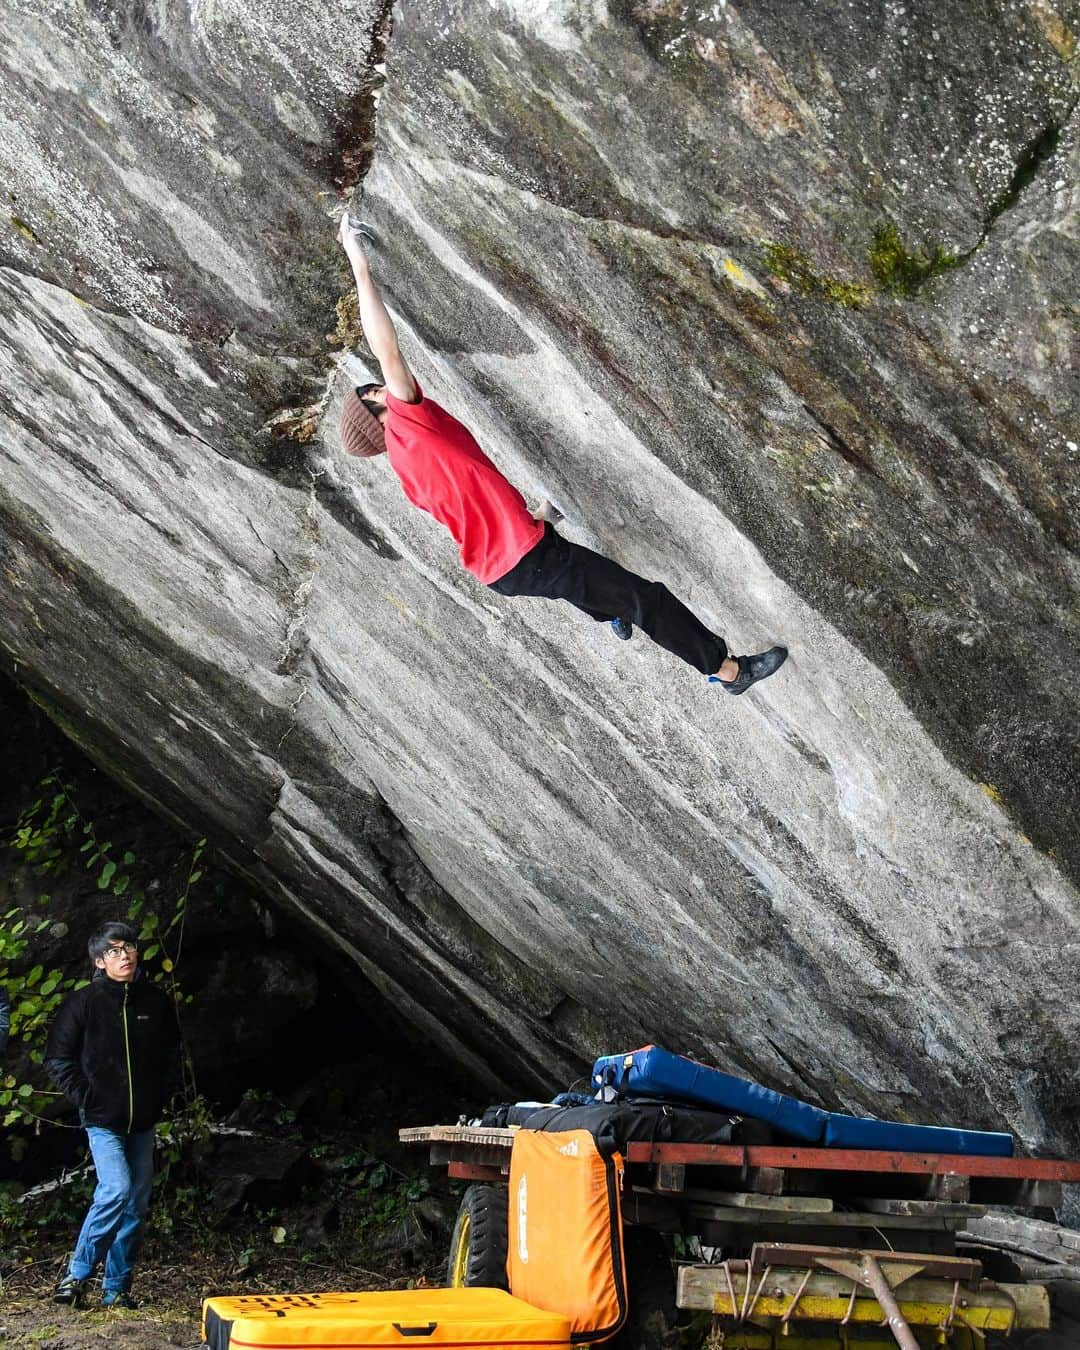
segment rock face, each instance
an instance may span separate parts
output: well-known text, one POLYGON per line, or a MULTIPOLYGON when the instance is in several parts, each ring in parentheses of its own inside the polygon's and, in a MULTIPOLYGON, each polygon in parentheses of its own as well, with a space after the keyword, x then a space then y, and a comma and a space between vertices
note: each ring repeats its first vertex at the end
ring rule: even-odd
POLYGON ((0 279, 0 637, 12 667, 100 759, 168 813, 214 832, 240 870, 334 945, 446 1051, 496 1084, 565 1083, 596 1052, 657 1039, 829 1104, 903 1117, 1013 1127, 1029 1144, 1079 1148, 1078 959, 1076 386, 1067 361, 1076 290, 1074 36, 1051 0, 1005 5, 820 5, 798 25, 780 0, 689 5, 658 0, 457 0, 397 7, 364 207, 384 238, 374 262, 423 388, 462 418, 521 490, 561 506, 569 535, 665 581, 741 651, 783 638, 793 655, 780 677, 734 701, 640 637, 624 645, 567 607, 496 597, 461 572, 451 541, 405 502, 386 462, 345 462, 335 433, 340 398, 357 368, 325 339, 346 284, 327 212, 366 164, 371 78, 385 13, 359 1, 286 10, 130 5, 125 19, 31 5, 3 46, 2 153, 13 190, 0 279))

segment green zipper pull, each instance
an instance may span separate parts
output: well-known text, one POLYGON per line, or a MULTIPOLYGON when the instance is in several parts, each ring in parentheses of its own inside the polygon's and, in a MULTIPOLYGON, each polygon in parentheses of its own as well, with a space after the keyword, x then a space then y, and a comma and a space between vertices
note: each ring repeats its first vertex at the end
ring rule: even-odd
POLYGON ((127 1133, 132 1132, 133 1122, 133 1081, 127 1013, 127 1008, 130 985, 125 983, 122 1013, 128 1083, 129 1109, 129 1121, 127 1133))

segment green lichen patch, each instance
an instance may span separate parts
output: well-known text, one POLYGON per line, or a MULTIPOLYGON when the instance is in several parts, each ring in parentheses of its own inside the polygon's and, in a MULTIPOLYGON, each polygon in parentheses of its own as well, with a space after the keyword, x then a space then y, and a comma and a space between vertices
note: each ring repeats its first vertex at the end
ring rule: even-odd
POLYGON ((877 228, 868 255, 869 264, 881 290, 893 296, 910 298, 930 279, 960 265, 965 257, 948 253, 938 244, 929 256, 907 249, 896 226, 890 223, 877 228))
POLYGON ((850 308, 861 308, 869 302, 874 290, 865 284, 845 280, 817 272, 807 257, 789 245, 774 243, 767 246, 764 256, 765 264, 770 273, 792 286, 799 294, 817 296, 850 308))
POLYGON ((12 215, 9 218, 12 226, 26 239, 35 245, 42 246, 43 242, 34 229, 23 220, 16 216, 12 215))

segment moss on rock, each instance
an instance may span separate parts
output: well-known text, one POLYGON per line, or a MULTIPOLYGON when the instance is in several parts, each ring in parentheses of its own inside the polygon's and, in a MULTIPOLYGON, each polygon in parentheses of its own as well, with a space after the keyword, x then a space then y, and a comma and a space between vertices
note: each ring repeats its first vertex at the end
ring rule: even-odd
POLYGON ((817 272, 807 257, 791 246, 773 242, 765 248, 764 261, 771 274, 788 283, 801 295, 817 296, 850 308, 863 308, 873 296, 873 288, 861 283, 849 281, 817 272))
POLYGON ((909 250, 904 243, 896 226, 889 223, 877 228, 868 255, 869 265, 882 291, 895 297, 910 298, 930 279, 962 264, 964 256, 947 253, 941 245, 936 245, 929 257, 920 252, 909 250))

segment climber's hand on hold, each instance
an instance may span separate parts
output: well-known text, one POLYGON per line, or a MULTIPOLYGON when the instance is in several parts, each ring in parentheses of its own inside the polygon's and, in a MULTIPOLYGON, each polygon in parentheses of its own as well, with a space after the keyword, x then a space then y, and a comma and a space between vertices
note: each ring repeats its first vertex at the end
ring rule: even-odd
POLYGON ((353 265, 366 265, 365 245, 375 243, 375 236, 370 227, 355 221, 346 213, 342 216, 339 226, 338 237, 343 248, 353 265))
POLYGON ((351 225, 347 214, 342 217, 338 232, 338 238, 355 273, 367 272, 368 266, 362 238, 351 225))

